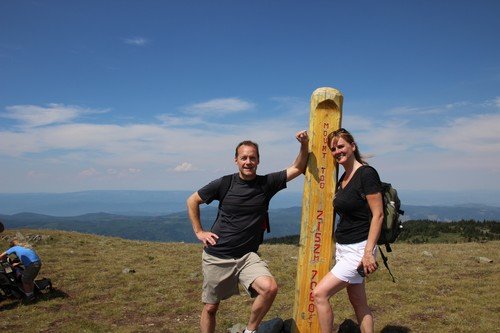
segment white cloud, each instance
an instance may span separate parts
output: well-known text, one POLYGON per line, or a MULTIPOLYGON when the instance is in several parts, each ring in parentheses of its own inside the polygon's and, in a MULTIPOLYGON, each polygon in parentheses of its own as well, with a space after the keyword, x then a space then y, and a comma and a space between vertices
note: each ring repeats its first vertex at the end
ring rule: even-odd
POLYGON ((189 117, 191 116, 185 116, 183 117, 166 114, 161 115, 157 116, 157 119, 161 121, 165 126, 177 127, 178 126, 194 126, 202 124, 206 123, 205 122, 201 117, 195 116, 189 117))
MULTIPOLYGON (((66 190, 81 189, 137 188, 192 189, 222 174, 234 172, 235 168, 233 158, 234 148, 238 142, 247 139, 255 140, 261 144, 262 173, 266 170, 273 171, 287 167, 294 159, 298 150, 298 144, 294 138, 295 132, 303 128, 306 120, 297 121, 298 117, 283 116, 275 119, 266 119, 266 126, 262 126, 262 119, 258 118, 248 122, 220 125, 215 122, 204 122, 203 129, 190 126, 180 126, 174 127, 155 124, 130 124, 126 125, 75 123, 25 128, 19 131, 0 131, 0 160, 23 160, 32 164, 31 169, 41 165, 48 169, 59 170, 46 178, 47 190, 57 186, 66 190), (88 166, 82 171, 81 165, 88 166), (201 174, 199 166, 204 166, 201 174), (125 170, 131 168, 126 175, 125 170)), ((30 185, 41 187, 42 183, 30 185)))
POLYGON ((46 177, 47 175, 43 173, 33 170, 29 170, 26 175, 28 179, 38 179, 46 177))
POLYGON ((191 114, 207 116, 217 116, 230 114, 237 113, 249 110, 254 108, 254 104, 250 102, 237 98, 221 98, 217 99, 213 99, 206 102, 198 103, 187 106, 183 108, 183 111, 188 114, 191 114))
POLYGON ((126 170, 128 174, 139 174, 143 171, 141 169, 135 168, 129 168, 126 170))
POLYGON ((142 173, 142 170, 138 168, 128 168, 120 170, 118 170, 114 168, 108 168, 106 171, 106 175, 121 178, 131 176, 138 175, 142 173))
POLYGON ((94 168, 87 168, 89 169, 82 170, 79 174, 80 177, 91 177, 101 174, 94 168))
MULTIPOLYGON (((53 121, 43 126, 27 126, 11 130, 0 130, 0 162, 10 170, 15 170, 14 165, 27 166, 23 171, 24 178, 29 170, 43 170, 43 181, 36 185, 53 184, 61 177, 60 186, 78 186, 85 188, 146 188, 191 189, 204 184, 218 176, 235 171, 233 158, 235 145, 240 141, 248 139, 257 141, 261 148, 260 173, 275 171, 287 167, 295 158, 299 146, 294 137, 295 132, 309 126, 307 121, 309 110, 304 110, 302 115, 297 114, 297 109, 289 105, 283 108, 291 112, 278 112, 266 117, 223 125, 208 117, 196 116, 198 127, 185 120, 194 118, 174 115, 158 117, 166 123, 136 124, 108 124, 70 123, 78 120, 78 116, 55 117, 53 121)), ((473 162, 475 172, 488 174, 490 180, 475 179, 478 186, 493 186, 491 180, 500 170, 492 165, 500 165, 499 127, 500 117, 498 113, 476 113, 472 116, 452 118, 453 113, 446 118, 451 120, 424 127, 401 116, 391 118, 381 117, 379 113, 373 117, 348 114, 343 118, 343 126, 351 131, 360 145, 362 154, 375 155, 369 160, 382 168, 381 173, 389 172, 391 180, 408 188, 432 188, 439 185, 439 174, 426 178, 425 174, 434 170, 440 174, 443 181, 456 174, 471 172, 473 162), (444 166, 454 170, 448 172, 444 166)), ((289 185, 300 190, 302 182, 289 185)), ((459 180, 455 188, 462 186, 459 180)))
POLYGON ((42 159, 46 162, 67 164, 72 163, 86 163, 90 162, 112 168, 121 169, 123 165, 135 166, 129 172, 134 172, 134 168, 142 169, 141 165, 155 164, 173 167, 178 164, 178 157, 194 155, 201 160, 205 158, 212 153, 216 154, 225 147, 229 147, 228 142, 235 143, 234 135, 227 131, 219 131, 201 130, 181 128, 173 129, 152 124, 146 125, 123 125, 79 124, 75 123, 44 127, 28 128, 21 131, 0 131, 0 155, 35 159, 42 159), (204 144, 208 145, 210 149, 201 149, 204 144))
POLYGON ((106 112, 106 110, 92 110, 83 108, 76 106, 68 106, 61 104, 52 103, 44 107, 33 105, 22 105, 6 106, 6 113, 0 115, 0 117, 16 120, 16 121, 20 122, 22 127, 37 127, 55 124, 68 123, 73 121, 84 114, 106 112))
POLYGON ((364 156, 386 154, 399 152, 429 144, 434 131, 432 128, 412 127, 409 122, 403 119, 399 118, 391 120, 386 118, 384 120, 365 117, 349 116, 343 122, 343 126, 352 133, 360 148, 361 152, 364 156))
POLYGON ((469 102, 461 101, 462 102, 458 102, 450 103, 445 105, 445 108, 451 110, 458 108, 465 107, 471 104, 469 102))
POLYGON ((34 127, 47 125, 57 123, 62 123, 69 122, 77 118, 80 112, 77 108, 67 107, 57 104, 50 104, 46 107, 42 107, 33 105, 19 105, 6 107, 7 113, 1 115, 2 117, 19 121, 24 125, 30 127, 34 127))
POLYGON ((276 102, 277 106, 271 111, 276 114, 279 113, 285 113, 289 116, 294 117, 300 117, 303 115, 308 113, 309 109, 309 102, 299 98, 286 96, 279 97, 275 97, 271 98, 271 101, 276 102))
POLYGON ((371 119, 367 117, 357 116, 359 115, 352 115, 348 114, 344 116, 343 115, 342 123, 342 127, 343 127, 352 132, 355 133, 359 131, 366 131, 374 128, 375 126, 374 121, 371 119))
POLYGON ((455 191, 497 189, 500 185, 500 125, 500 113, 482 113, 484 105, 477 105, 470 112, 469 116, 452 117, 448 115, 446 123, 437 117, 431 126, 423 126, 415 122, 405 120, 404 117, 397 117, 395 121, 385 118, 378 119, 365 117, 359 126, 357 117, 346 117, 345 127, 351 130, 361 147, 361 152, 365 155, 374 155, 367 161, 378 169, 382 179, 390 182, 400 189, 425 190, 446 190, 455 191))
POLYGON ((500 108, 500 97, 496 97, 494 100, 494 105, 497 107, 495 108, 500 108))
POLYGON ((143 46, 149 43, 149 42, 146 38, 140 37, 134 37, 130 38, 126 38, 123 40, 126 44, 138 46, 143 46))
POLYGON ((116 175, 118 174, 118 170, 113 168, 110 168, 106 170, 107 174, 110 175, 116 175))
POLYGON ((411 151, 421 153, 430 151, 453 151, 468 154, 483 152, 500 152, 499 146, 500 134, 500 116, 498 112, 500 96, 480 103, 473 103, 462 101, 449 103, 441 106, 421 107, 396 107, 387 112, 392 116, 375 118, 351 116, 344 117, 344 126, 351 130, 360 144, 370 149, 370 153, 383 154, 411 151), (446 118, 438 115, 442 113, 447 113, 446 118))
POLYGON ((388 111, 388 114, 394 116, 401 116, 410 115, 412 116, 437 115, 450 112, 457 108, 466 106, 469 103, 465 102, 454 102, 456 103, 451 103, 444 105, 433 106, 421 107, 410 107, 406 106, 398 107, 393 108, 388 111))
POLYGON ((457 151, 466 154, 491 153, 500 156, 500 114, 484 114, 470 117, 462 117, 454 120, 446 127, 441 129, 434 139, 434 144, 442 148, 457 151))
POLYGON ((196 170, 196 169, 192 164, 187 162, 184 162, 179 165, 176 166, 173 170, 176 172, 184 172, 196 170))
POLYGON ((214 130, 224 128, 227 130, 235 126, 228 124, 221 124, 213 119, 215 118, 236 113, 241 113, 252 109, 255 107, 253 103, 236 98, 221 98, 219 99, 213 99, 205 102, 188 105, 180 108, 180 114, 171 114, 167 113, 159 115, 156 118, 162 122, 164 126, 171 127, 202 127, 208 130, 214 130))

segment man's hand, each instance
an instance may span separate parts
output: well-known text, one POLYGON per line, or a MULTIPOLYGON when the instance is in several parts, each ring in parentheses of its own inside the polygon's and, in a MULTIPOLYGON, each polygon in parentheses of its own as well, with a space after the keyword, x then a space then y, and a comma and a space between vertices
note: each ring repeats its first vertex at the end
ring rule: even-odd
POLYGON ((204 247, 211 246, 215 245, 219 237, 215 234, 211 232, 205 231, 198 231, 200 232, 196 232, 196 236, 204 245, 204 247))
POLYGON ((286 177, 287 182, 292 180, 301 174, 305 173, 308 158, 309 154, 308 149, 309 138, 306 130, 303 130, 296 133, 295 137, 301 144, 300 148, 299 153, 296 158, 292 165, 286 169, 287 175, 287 179, 286 177))
POLYGON ((296 139, 302 144, 306 144, 310 141, 309 140, 308 134, 306 130, 303 130, 296 133, 296 139))

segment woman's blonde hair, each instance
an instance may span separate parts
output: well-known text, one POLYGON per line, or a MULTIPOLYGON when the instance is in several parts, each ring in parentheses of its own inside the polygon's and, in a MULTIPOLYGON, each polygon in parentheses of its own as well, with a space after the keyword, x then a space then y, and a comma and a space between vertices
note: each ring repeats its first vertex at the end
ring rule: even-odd
POLYGON ((10 247, 17 246, 21 246, 27 248, 31 248, 31 245, 25 242, 22 242, 16 237, 10 241, 10 247))
POLYGON ((350 132, 343 128, 339 128, 339 129, 334 131, 329 134, 327 138, 330 150, 333 144, 337 142, 340 138, 344 139, 347 143, 352 144, 354 144, 356 148, 354 151, 354 155, 356 160, 360 163, 364 165, 368 165, 368 163, 363 159, 358 146, 355 141, 354 138, 350 132))

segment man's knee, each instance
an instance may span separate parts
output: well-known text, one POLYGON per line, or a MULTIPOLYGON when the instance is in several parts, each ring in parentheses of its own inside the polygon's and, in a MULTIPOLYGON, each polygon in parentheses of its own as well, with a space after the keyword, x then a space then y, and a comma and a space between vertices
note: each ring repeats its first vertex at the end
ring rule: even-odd
POLYGON ((218 310, 219 306, 219 304, 210 304, 206 303, 203 310, 209 315, 211 316, 215 316, 218 310))
POLYGON ((278 292, 278 286, 275 280, 273 279, 272 278, 272 282, 269 286, 268 291, 267 289, 268 294, 273 295, 271 296, 276 296, 278 292))
POLYGON ((269 297, 273 297, 277 295, 278 289, 277 283, 273 277, 265 276, 264 277, 260 277, 253 282, 252 287, 259 295, 261 295, 269 297))

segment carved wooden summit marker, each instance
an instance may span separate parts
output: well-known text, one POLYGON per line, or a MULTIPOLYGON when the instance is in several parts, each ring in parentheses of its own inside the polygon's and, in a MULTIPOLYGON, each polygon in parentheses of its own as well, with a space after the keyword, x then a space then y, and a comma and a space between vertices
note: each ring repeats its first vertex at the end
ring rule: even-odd
POLYGON ((313 289, 324 275, 330 270, 333 252, 333 232, 334 218, 332 201, 337 179, 337 170, 327 142, 327 134, 341 127, 343 95, 337 90, 332 88, 324 87, 315 90, 311 96, 309 137, 310 151, 309 158, 305 175, 302 205, 302 215, 299 252, 293 316, 294 324, 291 330, 296 333, 309 333, 319 332, 319 324, 312 294, 313 289))

